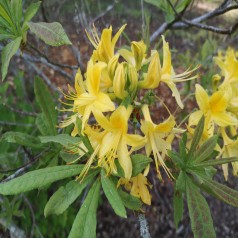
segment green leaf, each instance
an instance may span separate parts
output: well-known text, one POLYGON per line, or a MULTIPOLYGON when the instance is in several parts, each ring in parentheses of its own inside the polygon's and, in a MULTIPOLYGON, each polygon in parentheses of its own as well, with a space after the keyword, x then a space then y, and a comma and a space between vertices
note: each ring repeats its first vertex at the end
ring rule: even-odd
POLYGON ((47 23, 41 22, 37 23, 30 22, 27 24, 32 32, 41 39, 47 44, 53 46, 58 46, 67 44, 71 45, 72 44, 66 34, 61 24, 57 22, 49 23, 47 23))
POLYGON ((78 160, 79 156, 78 154, 74 154, 66 152, 67 151, 62 150, 61 152, 60 150, 60 155, 63 160, 67 163, 71 163, 75 161, 76 160, 78 160))
POLYGON ((126 210, 120 197, 114 184, 109 177, 106 176, 104 169, 102 169, 101 172, 101 177, 103 190, 109 202, 114 210, 116 214, 124 218, 126 218, 126 210))
POLYGON ((10 28, 14 27, 14 25, 11 19, 11 17, 9 13, 6 9, 7 8, 4 8, 0 3, 0 17, 1 15, 3 19, 4 18, 8 24, 10 28))
POLYGON ((142 203, 140 199, 123 191, 122 189, 118 189, 118 193, 120 197, 121 198, 124 205, 126 207, 129 209, 134 210, 140 210, 142 206, 143 203, 142 203))
POLYGON ((35 123, 41 134, 44 135, 44 136, 49 134, 49 132, 45 118, 43 113, 39 113, 41 114, 38 114, 36 118, 35 123))
POLYGON ((192 155, 193 156, 196 149, 198 145, 202 135, 204 128, 204 115, 199 121, 194 133, 193 138, 188 154, 188 159, 191 159, 192 155))
POLYGON ((13 15, 12 14, 12 19, 14 19, 14 22, 18 29, 20 28, 20 26, 22 15, 22 0, 11 0, 11 7, 13 15))
POLYGON ((153 161, 152 159, 142 154, 136 154, 131 156, 132 168, 133 168, 132 171, 132 177, 134 177, 138 175, 138 174, 142 172, 141 171, 147 167, 147 165, 153 161))
POLYGON ((196 164, 194 164, 194 167, 204 167, 213 166, 220 165, 224 164, 238 161, 238 157, 228 157, 230 158, 217 159, 211 160, 196 164))
POLYGON ((26 10, 24 16, 24 21, 23 25, 29 21, 34 17, 38 10, 40 6, 41 2, 39 1, 40 2, 32 3, 30 5, 26 10))
POLYGON ((183 216, 184 205, 183 202, 182 192, 174 190, 176 191, 174 191, 173 199, 174 219, 175 224, 176 226, 176 230, 178 227, 178 225, 181 220, 183 216))
POLYGON ((194 234, 194 238, 201 238, 205 237, 214 238, 216 237, 215 231, 213 225, 212 216, 211 218, 210 210, 206 201, 202 195, 200 193, 198 188, 193 183, 189 177, 187 177, 186 180, 186 195, 191 223, 192 230, 194 234))
POLYGON ((81 142, 81 138, 79 137, 73 137, 67 134, 58 134, 60 135, 52 136, 41 136, 39 137, 41 142, 44 143, 54 142, 55 143, 61 144, 61 145, 66 147, 74 145, 78 145, 79 142, 81 142))
POLYGON ((41 144, 39 138, 30 135, 25 133, 19 132, 14 132, 10 131, 3 134, 2 139, 3 139, 10 143, 15 143, 21 145, 30 147, 35 148, 41 148, 45 146, 41 144))
POLYGON ((100 180, 97 180, 93 185, 89 191, 87 196, 78 213, 74 221, 72 228, 68 237, 69 238, 96 238, 96 229, 97 219, 96 215, 100 193, 100 180))
POLYGON ((194 160, 190 162, 192 162, 192 164, 197 164, 205 160, 211 155, 214 150, 215 146, 216 146, 218 137, 216 135, 214 136, 213 136, 203 143, 200 147, 195 153, 194 156, 194 160))
POLYGON ((58 215, 64 212, 80 195, 84 189, 92 180, 99 172, 99 170, 91 170, 93 171, 89 171, 87 175, 82 182, 76 181, 71 181, 64 186, 60 187, 51 197, 47 203, 45 207, 44 212, 45 217, 46 217, 51 214, 55 214, 58 215))
POLYGON ((181 140, 180 139, 179 146, 179 151, 180 157, 182 160, 183 161, 186 163, 187 159, 187 153, 186 149, 187 139, 187 135, 188 134, 184 133, 181 140))
POLYGON ((185 166, 183 160, 181 158, 180 154, 176 153, 178 152, 168 150, 168 152, 167 152, 169 157, 170 157, 174 164, 181 168, 183 168, 185 166))
POLYGON ((21 193, 35 189, 40 188, 46 185, 48 185, 56 181, 61 180, 68 177, 74 176, 80 173, 84 167, 84 165, 66 165, 62 166, 58 166, 41 169, 29 172, 21 176, 4 183, 0 183, 0 194, 7 195, 12 195, 21 193))
POLYGON ((208 188, 209 188, 213 195, 217 198, 233 206, 238 207, 238 191, 232 189, 209 178, 203 177, 202 178, 204 182, 203 185, 208 188))
POLYGON ((36 76, 34 83, 34 88, 37 102, 38 102, 41 109, 43 113, 44 117, 45 123, 47 126, 48 131, 48 135, 56 135, 57 133, 56 127, 57 123, 57 113, 55 107, 55 105, 51 96, 51 94, 41 78, 37 77, 36 76))
POLYGON ((185 172, 181 171, 180 171, 179 175, 176 181, 176 190, 183 192, 187 191, 186 190, 186 176, 185 172))
POLYGON ((2 51, 2 65, 1 69, 2 73, 2 80, 4 80, 7 74, 8 69, 10 61, 14 54, 16 54, 16 53, 20 46, 22 38, 20 37, 17 38, 5 46, 2 51))

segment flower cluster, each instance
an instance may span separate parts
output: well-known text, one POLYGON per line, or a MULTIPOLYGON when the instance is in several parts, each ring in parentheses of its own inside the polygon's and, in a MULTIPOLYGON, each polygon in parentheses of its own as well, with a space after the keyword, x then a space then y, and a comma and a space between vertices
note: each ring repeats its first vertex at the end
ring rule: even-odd
POLYGON ((142 172, 135 177, 132 177, 132 173, 133 167, 131 159, 131 155, 139 150, 143 152, 148 156, 153 155, 158 176, 161 179, 160 167, 162 167, 170 178, 174 177, 165 162, 167 152, 171 147, 172 142, 177 133, 182 132, 176 126, 175 118, 171 113, 168 119, 160 123, 153 122, 150 112, 150 106, 146 100, 140 100, 139 96, 141 90, 152 93, 154 89, 158 88, 161 82, 168 86, 179 107, 183 109, 183 104, 175 83, 196 78, 198 75, 191 75, 195 69, 191 70, 187 70, 181 74, 175 74, 171 61, 171 53, 168 44, 162 35, 163 47, 163 63, 160 62, 160 56, 158 52, 153 49, 150 53, 143 41, 132 41, 130 48, 121 48, 115 51, 115 45, 126 25, 123 25, 116 34, 112 38, 112 27, 103 30, 100 38, 95 29, 90 33, 86 32, 88 37, 95 49, 87 65, 86 73, 83 76, 79 69, 75 78, 75 88, 69 86, 68 93, 64 95, 66 99, 73 102, 67 110, 73 114, 60 124, 60 127, 65 127, 71 124, 75 125, 72 133, 72 137, 78 135, 87 137, 93 148, 93 152, 88 159, 84 169, 80 175, 80 178, 86 175, 88 170, 93 166, 103 167, 106 171, 108 175, 113 174, 117 174, 119 165, 124 173, 124 178, 119 179, 119 185, 125 185, 132 195, 140 197, 144 203, 150 204, 150 196, 148 190, 149 185, 146 176, 150 168, 148 165, 143 174, 142 172), (80 129, 76 125, 77 119, 82 121, 80 129))
MULTIPOLYGON (((204 114, 205 120, 205 125, 203 135, 204 140, 209 138, 215 134, 220 136, 223 142, 221 146, 217 143, 216 149, 219 153, 218 157, 221 158, 238 156, 238 141, 237 137, 238 119, 238 62, 235 51, 230 48, 224 53, 222 52, 218 52, 218 56, 214 57, 214 60, 221 70, 221 74, 214 75, 213 80, 215 81, 213 90, 210 97, 202 86, 197 84, 195 93, 196 99, 199 109, 190 115, 188 129, 191 131, 192 126, 197 125, 197 123, 204 114)), ((232 162, 233 170, 233 174, 237 176, 238 174, 238 162, 232 162)), ((226 180, 228 176, 228 164, 223 164, 223 170, 226 180)))

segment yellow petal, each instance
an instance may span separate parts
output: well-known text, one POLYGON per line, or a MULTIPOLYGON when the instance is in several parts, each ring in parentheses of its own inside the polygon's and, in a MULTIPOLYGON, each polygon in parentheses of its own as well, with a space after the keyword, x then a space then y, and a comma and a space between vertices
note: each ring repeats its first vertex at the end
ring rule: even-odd
POLYGON ((118 159, 120 164, 124 171, 125 177, 126 179, 130 179, 132 174, 132 164, 131 159, 129 155, 128 149, 126 144, 122 139, 118 147, 118 159))
POLYGON ((161 80, 161 67, 160 62, 159 55, 157 51, 152 51, 152 55, 150 64, 149 65, 147 74, 144 74, 145 79, 139 82, 139 87, 141 88, 145 88, 149 89, 149 88, 153 89, 157 87, 158 87, 159 84, 161 80))
POLYGON ((124 30, 127 24, 124 24, 118 31, 115 35, 112 40, 112 43, 113 47, 114 47, 123 30, 124 30))
POLYGON ((97 96, 96 101, 94 103, 94 107, 102 112, 112 111, 116 108, 115 107, 114 103, 113 103, 108 95, 103 93, 99 93, 97 96))
POLYGON ((132 52, 134 56, 136 64, 135 66, 138 71, 141 67, 142 62, 145 57, 146 47, 146 46, 143 41, 138 42, 134 41, 133 41, 131 45, 132 52))
POLYGON ((206 112, 209 108, 209 97, 207 93, 203 88, 201 85, 197 84, 196 83, 196 88, 195 95, 197 103, 201 111, 206 112))
POLYGON ((126 144, 127 144, 138 149, 142 148, 145 144, 146 142, 146 138, 143 137, 139 135, 128 134, 123 136, 123 140, 125 140, 126 144))
POLYGON ((203 112, 200 110, 193 112, 189 117, 189 126, 197 125, 199 121, 203 115, 203 112))
POLYGON ((172 70, 171 59, 171 55, 169 47, 169 45, 165 40, 164 36, 162 34, 163 46, 163 59, 162 74, 164 75, 168 74, 166 75, 172 75, 172 70))
POLYGON ((238 124, 238 120, 230 115, 229 113, 225 112, 217 112, 212 114, 212 118, 216 124, 223 127, 226 126, 232 125, 236 125, 238 124))
POLYGON ((180 97, 180 93, 178 91, 178 89, 177 89, 175 84, 171 81, 172 82, 168 82, 167 84, 169 88, 170 88, 172 92, 172 96, 176 98, 175 99, 178 105, 182 110, 183 108, 184 107, 180 97))
POLYGON ((128 94, 126 90, 125 92, 126 78, 125 72, 124 65, 123 63, 118 65, 116 71, 115 70, 115 75, 113 81, 113 90, 116 96, 117 97, 121 99, 125 98, 127 95, 128 94))
POLYGON ((210 101, 210 108, 212 112, 220 112, 225 111, 228 105, 228 100, 226 96, 225 92, 221 91, 218 91, 216 92, 211 96, 210 101))

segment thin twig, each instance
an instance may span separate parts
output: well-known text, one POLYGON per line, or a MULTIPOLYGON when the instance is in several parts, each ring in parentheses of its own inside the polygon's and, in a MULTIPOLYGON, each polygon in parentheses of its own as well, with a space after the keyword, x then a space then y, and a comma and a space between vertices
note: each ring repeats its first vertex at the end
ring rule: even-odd
POLYGON ((210 19, 216 17, 225 13, 232 10, 238 9, 238 4, 227 4, 230 3, 226 0, 220 5, 220 6, 214 9, 214 10, 204 14, 191 20, 187 20, 183 21, 179 18, 178 18, 174 21, 171 23, 164 22, 151 36, 150 38, 150 42, 151 42, 155 41, 157 37, 165 32, 166 30, 171 29, 181 29, 186 28, 190 26, 198 27, 202 29, 209 30, 217 33, 224 34, 230 34, 234 32, 237 28, 237 23, 234 24, 231 28, 227 29, 222 29, 209 26, 205 25, 198 24, 208 19, 210 19))
POLYGON ((218 33, 223 34, 231 34, 236 30, 238 26, 238 22, 228 29, 224 29, 208 25, 199 23, 196 23, 192 21, 188 20, 183 17, 178 13, 173 5, 170 0, 167 0, 167 1, 171 7, 177 17, 177 19, 181 19, 181 21, 190 26, 193 26, 202 29, 218 33))
POLYGON ((18 109, 14 108, 10 106, 5 103, 2 104, 2 105, 7 108, 11 111, 18 114, 22 116, 29 116, 36 117, 38 114, 34 112, 30 112, 22 111, 18 109))
POLYGON ((90 25, 94 22, 106 15, 107 13, 113 9, 116 3, 115 1, 114 4, 108 5, 105 11, 101 12, 99 15, 92 19, 91 23, 90 24, 90 25))
POLYGON ((51 89, 56 92, 59 92, 58 88, 54 85, 52 83, 48 77, 42 72, 43 71, 39 69, 35 64, 28 61, 28 65, 30 65, 38 75, 40 75, 42 78, 51 89))
POLYGON ((64 64, 57 63, 52 61, 44 54, 34 46, 29 43, 27 43, 27 47, 28 46, 33 50, 40 56, 46 60, 46 61, 52 65, 53 65, 57 66, 61 68, 76 69, 79 67, 75 65, 73 66, 68 65, 64 64))
POLYGON ((0 125, 3 126, 13 126, 28 127, 35 127, 35 124, 28 124, 22 123, 12 122, 0 121, 0 125))
POLYGON ((10 172, 15 171, 15 173, 9 176, 0 182, 1 183, 9 181, 15 178, 23 173, 29 168, 45 154, 45 152, 49 151, 49 148, 47 148, 38 154, 27 163, 23 165, 22 166, 15 169, 8 170, 2 171, 0 171, 0 173, 6 173, 10 172))

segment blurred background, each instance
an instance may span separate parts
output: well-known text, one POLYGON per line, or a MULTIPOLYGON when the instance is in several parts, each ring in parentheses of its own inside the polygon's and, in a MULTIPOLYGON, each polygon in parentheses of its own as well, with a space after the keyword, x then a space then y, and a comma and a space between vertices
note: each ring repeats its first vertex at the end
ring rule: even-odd
MULTIPOLYGON (((93 27, 93 23, 99 34, 103 28, 112 26, 114 34, 125 23, 127 26, 116 46, 130 45, 130 41, 143 39, 149 49, 158 49, 162 56, 162 45, 161 34, 163 34, 171 47, 173 67, 177 73, 183 72, 189 67, 200 65, 199 72, 200 76, 197 80, 181 84, 180 89, 186 102, 184 111, 177 111, 178 121, 182 120, 197 106, 193 95, 195 83, 199 81, 209 92, 213 85, 212 76, 220 72, 213 62, 213 57, 221 50, 226 50, 229 46, 237 50, 238 36, 236 28, 238 21, 238 1, 207 1, 203 0, 185 1, 170 1, 176 8, 172 9, 167 0, 119 0, 115 1, 107 0, 42 0, 41 9, 32 21, 52 22, 56 21, 61 23, 73 45, 69 46, 51 47, 29 33, 28 39, 32 47, 32 52, 23 51, 11 61, 7 80, 0 82, 0 135, 7 131, 13 130, 36 133, 35 120, 38 107, 34 97, 33 82, 36 75, 41 76, 51 89, 59 108, 58 98, 63 96, 58 90, 59 86, 63 91, 67 89, 67 84, 74 85, 74 76, 79 66, 84 73, 88 61, 92 53, 93 48, 85 33, 86 28, 89 32, 93 27), (227 3, 237 6, 227 11, 221 11, 227 3), (189 7, 184 6, 190 1, 189 7), (179 2, 185 4, 180 7, 179 2)), ((32 191, 21 195, 4 197, 0 196, 0 238, 17 237, 35 237, 56 238, 67 237, 81 203, 80 198, 67 210, 60 216, 52 216, 45 218, 43 213, 46 202, 63 182, 56 182, 54 187, 47 188, 37 191, 32 191), (17 233, 12 232, 11 229, 15 229, 17 233)), ((188 238, 193 237, 189 222, 187 208, 185 208, 184 218, 176 231, 173 219, 173 207, 172 203, 173 191, 173 184, 167 179, 160 183, 154 172, 149 178, 151 184, 152 206, 144 206, 144 213, 151 237, 175 238, 180 237, 188 238)), ((110 206, 105 203, 99 206, 97 231, 98 237, 107 238, 132 237, 140 237, 140 221, 137 213, 129 213, 127 219, 122 219, 116 216, 110 206)), ((238 213, 236 209, 209 196, 206 196, 210 207, 217 236, 223 238, 238 238, 238 213)), ((28 161, 30 156, 34 152, 23 147, 0 140, 0 176, 1 180, 15 171, 28 161)), ((172 112, 178 108, 170 96, 172 92, 162 85, 157 92, 172 112)), ((232 176, 226 182, 221 171, 216 179, 233 188, 238 190, 238 179, 232 176)), ((48 157, 38 161, 33 168, 38 168, 45 165, 50 166, 57 164, 57 158, 48 157)), ((153 109, 154 118, 163 119, 168 117, 166 110, 158 106, 153 109)), ((23 9, 33 1, 25 0, 23 9)))

